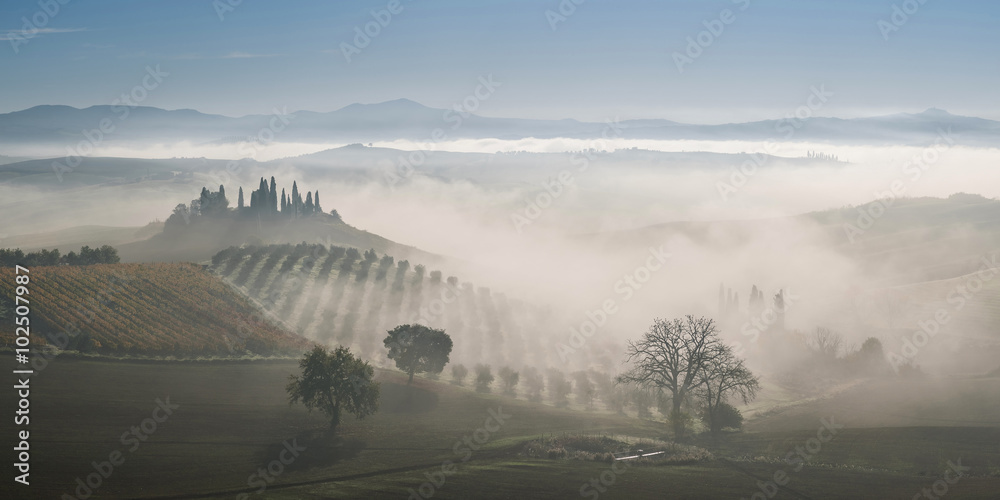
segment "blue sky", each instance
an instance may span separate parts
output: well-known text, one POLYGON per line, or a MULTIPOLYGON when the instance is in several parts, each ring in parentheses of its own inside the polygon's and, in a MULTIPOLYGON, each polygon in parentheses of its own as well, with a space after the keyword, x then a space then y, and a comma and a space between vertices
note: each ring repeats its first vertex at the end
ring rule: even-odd
POLYGON ((477 110, 483 115, 598 120, 608 117, 673 119, 690 122, 714 123, 780 117, 806 102, 810 86, 823 85, 835 95, 817 114, 840 116, 865 116, 938 107, 957 113, 1000 119, 1000 29, 1000 2, 957 0, 907 0, 918 9, 884 39, 877 22, 892 22, 893 5, 905 6, 902 0, 731 0, 699 1, 561 0, 576 9, 553 27, 545 11, 559 12, 560 0, 510 1, 399 0, 402 8, 348 63, 340 43, 353 43, 356 30, 373 21, 371 12, 388 8, 389 0, 337 2, 244 0, 220 19, 214 0, 69 0, 54 16, 40 15, 38 1, 10 0, 0 6, 0 67, 5 77, 0 85, 0 113, 43 104, 66 104, 79 107, 108 103, 140 83, 148 65, 170 74, 141 104, 173 109, 184 108, 235 116, 279 109, 329 111, 353 103, 408 98, 433 107, 449 107, 474 92, 479 76, 491 74, 502 84, 477 110), (680 73, 671 54, 684 53, 688 36, 694 39, 727 8, 735 18, 680 73), (14 50, 11 33, 20 36, 24 17, 47 20, 43 29, 14 50))

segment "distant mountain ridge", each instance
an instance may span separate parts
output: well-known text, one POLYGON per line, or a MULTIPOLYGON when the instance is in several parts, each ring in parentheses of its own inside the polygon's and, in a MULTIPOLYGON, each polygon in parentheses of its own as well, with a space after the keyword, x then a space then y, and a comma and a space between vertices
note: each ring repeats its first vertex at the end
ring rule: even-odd
POLYGON ((0 145, 31 143, 71 144, 85 137, 83 132, 97 130, 103 120, 109 120, 113 130, 102 136, 101 141, 137 141, 209 143, 235 137, 255 137, 282 142, 341 143, 397 140, 433 141, 434 130, 440 129, 445 140, 465 138, 493 138, 513 140, 527 138, 558 138, 598 139, 603 136, 636 139, 682 140, 751 140, 840 141, 861 144, 927 144, 936 141, 944 130, 953 135, 957 143, 982 146, 1000 145, 1000 122, 981 118, 955 115, 933 107, 923 112, 850 119, 817 117, 802 122, 786 118, 750 122, 707 125, 686 124, 663 119, 623 120, 613 124, 572 120, 552 120, 486 117, 462 110, 432 108, 405 98, 372 104, 352 104, 331 112, 275 110, 271 113, 233 117, 204 113, 189 109, 168 110, 143 106, 135 107, 98 105, 80 109, 63 105, 43 105, 0 115, 0 145))

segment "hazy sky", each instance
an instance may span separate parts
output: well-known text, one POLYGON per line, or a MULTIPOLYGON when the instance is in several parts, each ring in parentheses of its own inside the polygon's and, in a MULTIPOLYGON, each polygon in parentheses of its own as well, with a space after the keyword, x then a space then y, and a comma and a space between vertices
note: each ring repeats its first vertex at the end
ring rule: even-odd
POLYGON ((404 97, 435 107, 449 107, 475 91, 478 77, 491 74, 502 84, 478 110, 482 115, 585 119, 658 117, 691 122, 728 122, 783 116, 807 101, 810 86, 821 84, 836 94, 818 114, 841 116, 871 115, 938 107, 957 113, 1000 119, 1000 51, 1000 2, 961 0, 841 0, 835 1, 779 0, 652 1, 624 0, 467 1, 401 0, 388 23, 347 61, 341 43, 354 43, 356 32, 394 2, 377 0, 343 2, 234 0, 134 0, 70 1, 51 16, 43 13, 37 1, 11 0, 0 6, 0 67, 5 77, 0 85, 0 113, 43 104, 66 104, 79 107, 109 103, 142 82, 148 65, 170 74, 141 104, 171 109, 186 108, 229 115, 268 113, 275 107, 329 111, 354 102, 377 102, 404 97), (705 22, 725 29, 717 36, 701 35, 708 43, 681 73, 673 59, 706 29, 705 22), (25 17, 43 29, 21 43, 25 17), (914 12, 892 20, 894 4, 914 12), (718 21, 724 8, 732 10, 729 25, 718 21), (892 28, 886 41, 879 20, 892 28))

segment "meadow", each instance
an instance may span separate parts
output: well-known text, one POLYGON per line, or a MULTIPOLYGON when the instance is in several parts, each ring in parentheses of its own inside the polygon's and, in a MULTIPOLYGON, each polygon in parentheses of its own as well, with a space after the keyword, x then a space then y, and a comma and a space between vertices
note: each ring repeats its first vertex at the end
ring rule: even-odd
MULTIPOLYGON (((335 435, 327 435, 325 417, 288 404, 284 384, 298 366, 290 361, 164 362, 94 361, 67 356, 56 358, 32 379, 32 483, 30 489, 6 489, 6 499, 30 492, 33 498, 82 498, 75 489, 117 450, 123 460, 92 492, 90 498, 402 498, 431 492, 434 498, 761 498, 769 492, 776 498, 913 498, 944 475, 950 461, 971 469, 949 488, 949 498, 995 498, 1000 488, 1000 425, 897 421, 878 428, 859 426, 839 429, 816 450, 812 442, 825 418, 833 417, 835 427, 843 422, 826 399, 784 407, 759 408, 744 432, 727 434, 717 440, 697 437, 687 444, 707 450, 713 457, 684 463, 618 465, 597 461, 525 457, 524 443, 542 436, 613 436, 620 440, 658 439, 669 434, 665 423, 606 412, 563 409, 500 395, 479 393, 443 380, 416 378, 409 388, 402 373, 383 369, 376 373, 382 384, 381 411, 361 421, 348 416, 335 435), (157 401, 176 406, 166 418, 157 401), (799 447, 809 460, 787 459, 799 447), (148 418, 165 418, 152 426, 148 418), (136 426, 144 441, 131 432, 136 426), (292 457, 288 445, 300 451, 292 457), (501 423, 490 419, 499 412, 501 423)), ((967 389, 997 387, 995 378, 952 383, 967 389)), ((924 403, 932 413, 956 403, 942 399, 924 403)))

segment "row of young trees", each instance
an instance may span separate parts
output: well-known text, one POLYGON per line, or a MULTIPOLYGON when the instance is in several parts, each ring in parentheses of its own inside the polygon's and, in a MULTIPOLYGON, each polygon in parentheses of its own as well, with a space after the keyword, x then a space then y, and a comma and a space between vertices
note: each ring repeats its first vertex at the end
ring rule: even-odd
POLYGON ((121 261, 116 248, 109 245, 104 245, 98 248, 92 248, 88 246, 82 246, 79 253, 71 251, 63 256, 58 249, 49 250, 45 249, 26 253, 19 248, 11 249, 0 249, 0 266, 9 267, 20 265, 28 267, 67 265, 113 264, 121 261))
POLYGON ((230 247, 212 257, 212 270, 242 290, 300 334, 326 345, 343 345, 376 364, 384 362, 384 352, 380 342, 386 331, 399 324, 420 323, 432 328, 445 329, 456 342, 454 357, 491 363, 497 366, 518 363, 540 366, 545 363, 544 334, 554 329, 555 318, 537 305, 508 298, 485 287, 478 287, 424 266, 369 250, 310 244, 230 247))
MULTIPOLYGON (((629 401, 636 407, 640 417, 649 416, 649 407, 655 404, 667 413, 677 439, 683 437, 690 414, 685 407, 694 401, 713 435, 743 419, 730 400, 749 403, 760 389, 759 380, 721 339, 712 319, 688 317, 666 321, 658 318, 641 339, 629 343, 626 361, 632 364, 632 369, 613 379, 603 374, 582 371, 574 373, 572 382, 559 370, 549 370, 546 383, 538 370, 530 367, 524 369, 524 386, 529 400, 539 401, 544 388, 555 406, 568 406, 568 397, 575 387, 577 401, 590 409, 598 396, 611 409, 621 412, 629 401)), ((294 377, 288 388, 292 402, 303 401, 309 409, 320 408, 330 416, 332 428, 339 423, 341 407, 346 408, 360 418, 376 410, 364 401, 373 401, 377 409, 377 392, 372 400, 371 368, 365 363, 358 364, 346 348, 340 347, 332 354, 319 347, 302 360, 303 377, 294 377), (340 372, 345 367, 333 364, 351 365, 350 371, 340 372), (317 384, 334 392, 317 391, 317 384), (336 391, 346 391, 338 397, 336 391)), ((448 363, 454 342, 444 331, 420 325, 403 324, 389 331, 383 343, 396 367, 406 373, 411 384, 415 373, 440 374, 448 363)), ((496 379, 490 365, 478 364, 473 369, 473 382, 478 392, 490 392, 496 379)), ((503 393, 514 396, 522 379, 521 373, 505 366, 498 370, 503 393)), ((471 372, 459 363, 451 368, 454 383, 462 385, 471 372)))

